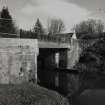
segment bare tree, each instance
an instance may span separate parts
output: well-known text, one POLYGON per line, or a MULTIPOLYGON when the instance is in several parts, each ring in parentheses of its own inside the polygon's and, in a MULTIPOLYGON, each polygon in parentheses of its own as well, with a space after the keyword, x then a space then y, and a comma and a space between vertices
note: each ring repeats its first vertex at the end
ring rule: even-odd
POLYGON ((100 20, 98 20, 97 23, 96 29, 98 33, 102 33, 104 29, 104 23, 100 20))
POLYGON ((100 20, 88 19, 90 20, 84 21, 83 21, 80 23, 76 25, 74 29, 75 29, 76 33, 83 33, 86 34, 84 33, 98 34, 102 33, 104 29, 104 25, 102 21, 100 20))
POLYGON ((48 20, 48 32, 50 35, 62 33, 60 32, 64 31, 65 27, 63 21, 60 19, 50 19, 52 20, 48 20))

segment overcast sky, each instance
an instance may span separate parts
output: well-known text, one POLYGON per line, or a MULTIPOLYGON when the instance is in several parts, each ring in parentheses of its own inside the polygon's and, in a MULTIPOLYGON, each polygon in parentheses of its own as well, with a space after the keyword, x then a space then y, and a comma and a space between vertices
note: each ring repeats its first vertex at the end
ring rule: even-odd
POLYGON ((16 22, 19 27, 26 29, 31 29, 35 23, 37 18, 39 18, 45 28, 47 25, 47 23, 48 19, 53 18, 60 18, 64 21, 66 28, 66 32, 69 32, 73 26, 83 20, 85 20, 89 18, 102 19, 105 23, 105 0, 0 0, 0 11, 2 7, 6 5, 9 8, 10 12, 14 19, 16 19, 16 22))

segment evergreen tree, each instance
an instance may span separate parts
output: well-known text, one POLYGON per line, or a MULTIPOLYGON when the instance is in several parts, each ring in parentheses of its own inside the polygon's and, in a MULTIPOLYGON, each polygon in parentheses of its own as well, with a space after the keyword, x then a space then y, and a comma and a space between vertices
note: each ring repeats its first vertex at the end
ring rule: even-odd
POLYGON ((11 16, 9 12, 7 7, 3 7, 3 8, 0 15, 1 15, 0 18, 0 33, 8 33, 12 34, 16 33, 16 28, 13 21, 11 16))
POLYGON ((33 32, 37 34, 37 35, 45 33, 44 32, 44 30, 42 25, 39 19, 37 19, 36 23, 33 29, 33 32))

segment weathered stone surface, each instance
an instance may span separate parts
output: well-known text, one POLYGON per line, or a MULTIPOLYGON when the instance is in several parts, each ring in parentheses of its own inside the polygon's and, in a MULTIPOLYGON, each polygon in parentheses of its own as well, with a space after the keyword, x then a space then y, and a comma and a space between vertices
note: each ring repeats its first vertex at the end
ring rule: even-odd
POLYGON ((37 75, 35 79, 35 73, 37 73, 37 62, 36 58, 37 60, 38 51, 37 40, 33 39, 15 39, 11 38, 13 39, 7 38, 1 38, 0 41, 0 83, 6 83, 4 84, 11 83, 20 83, 25 82, 31 80, 29 81, 36 79, 37 79, 37 75))

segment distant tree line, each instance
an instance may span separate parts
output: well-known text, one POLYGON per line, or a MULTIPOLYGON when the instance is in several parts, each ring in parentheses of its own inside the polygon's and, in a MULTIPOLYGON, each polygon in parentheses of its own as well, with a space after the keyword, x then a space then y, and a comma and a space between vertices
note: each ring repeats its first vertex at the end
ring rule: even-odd
MULTIPOLYGON (((35 35, 45 34, 48 35, 54 35, 59 34, 63 32, 64 32, 65 28, 64 22, 60 19, 48 19, 47 26, 47 28, 45 29, 42 24, 39 18, 36 21, 36 22, 31 30, 25 31, 27 30, 21 29, 18 28, 20 27, 17 27, 12 17, 9 12, 8 8, 7 7, 3 7, 0 13, 0 32, 5 33, 16 34, 18 33, 19 35, 19 30, 20 30, 20 34, 24 34, 23 33, 25 34, 21 36, 24 37, 32 37, 30 36, 34 35, 32 33, 34 33, 34 34, 35 35), (32 35, 28 35, 30 33, 32 35)), ((74 28, 77 34, 77 37, 81 39, 82 39, 87 36, 82 34, 99 34, 103 33, 104 27, 104 25, 102 21, 100 20, 88 19, 90 20, 80 22, 80 23, 75 26, 74 28)), ((34 38, 35 36, 33 36, 34 38)))
POLYGON ((42 24, 39 19, 39 17, 37 20, 32 29, 30 30, 19 29, 18 27, 16 27, 15 23, 12 17, 9 12, 8 8, 7 7, 3 7, 0 13, 0 33, 7 34, 7 33, 10 34, 18 34, 16 35, 20 34, 20 36, 21 37, 25 37, 29 38, 34 37, 41 34, 42 36, 42 34, 51 35, 57 34, 61 33, 64 29, 64 24, 62 20, 60 19, 50 19, 50 21, 48 21, 48 26, 46 30, 44 28, 42 24), (20 32, 19 34, 19 30, 20 30, 20 32), (47 34, 46 32, 47 29, 47 34), (32 36, 33 35, 35 36, 32 36))
POLYGON ((88 19, 90 20, 83 21, 78 24, 75 25, 74 29, 77 34, 77 36, 79 39, 83 39, 93 37, 94 34, 95 36, 94 37, 97 35, 101 35, 103 33, 104 27, 104 23, 100 20, 88 19), (89 36, 90 35, 92 36, 89 36))

